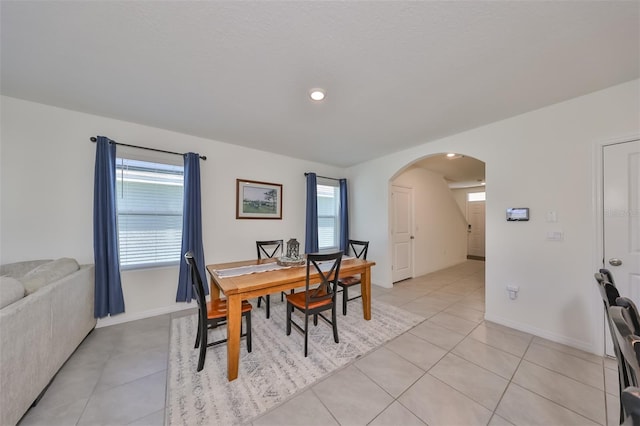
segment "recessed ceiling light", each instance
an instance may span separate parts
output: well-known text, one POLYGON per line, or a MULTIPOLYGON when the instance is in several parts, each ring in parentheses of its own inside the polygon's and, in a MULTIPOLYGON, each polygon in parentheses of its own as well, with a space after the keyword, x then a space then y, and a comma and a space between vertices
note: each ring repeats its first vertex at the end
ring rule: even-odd
POLYGON ((315 88, 310 90, 309 95, 312 100, 317 101, 322 101, 325 97, 325 89, 315 88))
POLYGON ((449 153, 445 155, 448 160, 452 160, 461 158, 465 157, 461 154, 453 153, 449 153))

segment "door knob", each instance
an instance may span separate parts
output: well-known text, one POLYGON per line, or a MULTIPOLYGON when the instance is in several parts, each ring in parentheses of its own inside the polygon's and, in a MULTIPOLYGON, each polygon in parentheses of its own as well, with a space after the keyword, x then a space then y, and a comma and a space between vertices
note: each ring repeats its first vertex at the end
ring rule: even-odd
POLYGON ((617 258, 613 258, 609 259, 609 264, 613 266, 621 266, 622 264, 622 260, 617 258))

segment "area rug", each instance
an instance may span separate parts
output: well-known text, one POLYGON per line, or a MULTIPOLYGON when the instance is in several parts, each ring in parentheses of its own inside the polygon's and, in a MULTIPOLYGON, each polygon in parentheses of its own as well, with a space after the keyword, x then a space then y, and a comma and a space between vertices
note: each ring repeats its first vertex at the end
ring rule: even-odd
MULTIPOLYGON (((243 424, 284 402, 298 392, 310 386, 329 374, 353 361, 422 322, 425 318, 381 302, 371 301, 372 318, 369 322, 363 319, 361 302, 348 303, 348 316, 343 316, 340 309, 337 320, 340 343, 336 344, 333 339, 332 329, 326 322, 319 320, 317 327, 310 321, 308 358, 304 358, 304 336, 293 328, 290 336, 286 336, 286 302, 281 302, 275 296, 271 300, 271 318, 266 320, 264 308, 257 310, 255 302, 252 314, 252 353, 247 352, 245 339, 241 340, 240 364, 238 378, 230 383, 227 379, 226 344, 208 348, 204 370, 196 372, 198 353, 194 348, 197 325, 196 314, 172 320, 170 343, 165 424, 170 425, 220 425, 243 424)), ((210 332, 210 339, 222 337, 226 327, 221 327, 210 332)), ((299 325, 303 318, 297 317, 299 325)))

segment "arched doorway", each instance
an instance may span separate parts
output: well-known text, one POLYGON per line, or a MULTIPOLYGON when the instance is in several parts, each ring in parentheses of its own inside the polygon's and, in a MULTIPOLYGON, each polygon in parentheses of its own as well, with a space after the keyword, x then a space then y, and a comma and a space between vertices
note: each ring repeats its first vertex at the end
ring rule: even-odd
POLYGON ((392 270, 393 282, 422 275, 463 262, 468 258, 484 258, 484 201, 469 201, 471 193, 475 196, 474 200, 485 192, 485 163, 475 158, 455 153, 440 153, 418 159, 399 170, 390 180, 389 214, 389 223, 392 258, 392 270), (478 233, 482 233, 482 251, 470 252, 471 242, 478 246, 478 233), (411 197, 399 197, 403 192, 408 192, 411 197), (407 222, 409 231, 403 227, 407 222), (398 217, 406 213, 407 217, 398 217), (405 272, 408 266, 410 273, 405 272))

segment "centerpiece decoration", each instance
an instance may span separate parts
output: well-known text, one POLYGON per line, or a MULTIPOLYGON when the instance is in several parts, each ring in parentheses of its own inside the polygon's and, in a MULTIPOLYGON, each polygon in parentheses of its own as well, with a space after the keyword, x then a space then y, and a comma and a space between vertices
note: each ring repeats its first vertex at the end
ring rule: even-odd
POLYGON ((303 256, 300 256, 299 251, 299 242, 295 238, 291 238, 286 244, 286 255, 279 258, 277 262, 279 265, 286 266, 300 266, 305 264, 305 260, 303 256))

